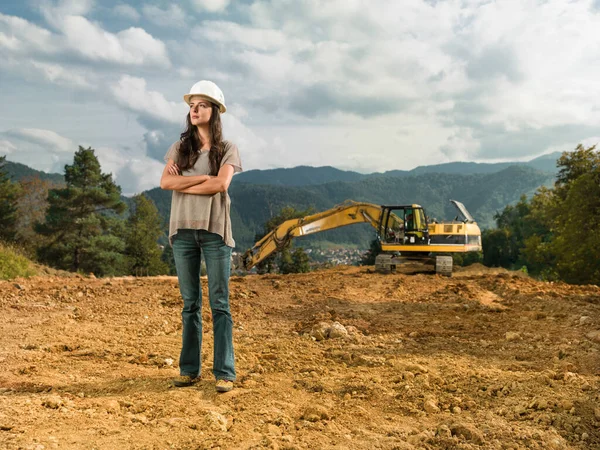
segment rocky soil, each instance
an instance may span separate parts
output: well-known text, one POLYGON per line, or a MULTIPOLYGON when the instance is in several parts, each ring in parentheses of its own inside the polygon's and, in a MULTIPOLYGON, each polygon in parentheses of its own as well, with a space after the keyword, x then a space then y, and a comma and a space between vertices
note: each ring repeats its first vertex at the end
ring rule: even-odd
POLYGON ((50 276, 0 283, 0 448, 13 449, 435 449, 600 449, 600 287, 538 282, 521 274, 475 266, 458 272, 448 279, 407 266, 403 273, 384 275, 370 273, 369 268, 343 267, 306 274, 232 277, 231 289, 238 381, 232 393, 216 394, 212 377, 212 332, 209 308, 205 297, 202 381, 190 388, 171 388, 169 379, 178 374, 177 363, 180 341, 180 299, 176 277, 102 279, 50 276))

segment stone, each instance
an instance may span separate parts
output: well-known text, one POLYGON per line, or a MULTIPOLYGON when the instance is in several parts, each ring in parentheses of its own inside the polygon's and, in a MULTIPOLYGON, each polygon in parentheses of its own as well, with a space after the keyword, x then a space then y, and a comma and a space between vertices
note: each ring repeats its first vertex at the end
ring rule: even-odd
POLYGON ((111 414, 115 414, 119 412, 121 408, 121 407, 120 403, 116 400, 112 399, 114 400, 109 400, 105 402, 103 406, 106 411, 111 414))
POLYGON ((360 333, 358 329, 354 326, 350 325, 345 327, 349 335, 355 335, 360 333))
POLYGON ((521 337, 520 333, 516 332, 508 331, 505 335, 505 339, 508 341, 515 341, 520 339, 521 337))
POLYGON ((321 420, 325 420, 330 419, 330 415, 328 410, 324 406, 318 405, 310 405, 304 409, 302 414, 301 419, 306 420, 310 422, 317 422, 321 420))
POLYGON ((331 326, 328 330, 327 337, 330 338, 343 338, 348 336, 348 332, 344 326, 340 323, 336 321, 331 326))
POLYGON ((314 325, 309 333, 311 337, 312 337, 317 341, 321 341, 326 339, 328 334, 328 331, 330 327, 328 323, 323 322, 314 325))
POLYGON ((228 429, 228 423, 227 419, 221 414, 215 411, 208 411, 205 417, 206 422, 211 429, 215 431, 221 431, 226 432, 228 429))
POLYGON ((595 342, 600 343, 600 330, 596 330, 588 333, 586 335, 587 338, 595 342))
POLYGON ((587 325, 592 323, 592 318, 589 316, 581 316, 579 320, 579 325, 587 325))
POLYGON ((277 426, 272 424, 268 424, 267 427, 267 433, 269 436, 273 436, 278 437, 282 435, 282 433, 281 429, 277 426))
POLYGON ((436 399, 432 397, 427 397, 429 398, 426 398, 423 405, 424 409, 427 413, 432 414, 439 412, 440 410, 437 404, 437 400, 436 399))
POLYGON ((594 415, 596 419, 600 421, 600 407, 596 407, 594 410, 594 415))
POLYGON ((574 409, 574 403, 573 401, 569 399, 566 399, 559 402, 559 404, 560 408, 566 411, 570 411, 573 407, 574 409))
POLYGON ((405 365, 405 370, 409 372, 416 373, 420 373, 422 374, 430 372, 427 368, 419 364, 414 363, 410 363, 405 365))
POLYGON ((459 423, 455 423, 449 427, 453 436, 467 440, 479 445, 483 445, 484 441, 482 434, 478 430, 471 426, 466 424, 459 423))
POLYGON ((436 431, 436 435, 439 436, 446 438, 450 438, 452 437, 452 433, 450 429, 447 424, 443 424, 438 427, 436 431))
POLYGON ((60 397, 56 396, 52 396, 43 401, 42 404, 45 407, 51 409, 59 409, 63 404, 62 400, 60 397))
POLYGON ((149 422, 148 418, 144 415, 138 414, 140 415, 135 415, 131 414, 130 416, 130 420, 134 423, 148 424, 149 422))
POLYGON ((519 416, 523 415, 527 413, 527 407, 523 405, 516 405, 513 409, 514 413, 519 416))

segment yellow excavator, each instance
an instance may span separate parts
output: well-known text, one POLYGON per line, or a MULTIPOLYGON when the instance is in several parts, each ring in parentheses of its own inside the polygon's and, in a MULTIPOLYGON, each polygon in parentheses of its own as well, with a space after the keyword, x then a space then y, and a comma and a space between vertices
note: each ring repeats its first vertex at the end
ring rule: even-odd
POLYGON ((381 252, 376 258, 375 267, 378 272, 388 273, 395 272, 397 265, 409 260, 420 261, 434 264, 436 273, 451 277, 452 271, 452 253, 482 252, 481 232, 477 224, 461 202, 450 200, 459 213, 453 221, 446 222, 428 221, 425 210, 418 204, 394 206, 379 205, 348 200, 334 208, 302 218, 288 220, 284 222, 261 239, 242 256, 242 264, 248 270, 278 250, 282 250, 292 238, 311 234, 357 223, 370 223, 377 231, 377 238, 381 247, 381 252))

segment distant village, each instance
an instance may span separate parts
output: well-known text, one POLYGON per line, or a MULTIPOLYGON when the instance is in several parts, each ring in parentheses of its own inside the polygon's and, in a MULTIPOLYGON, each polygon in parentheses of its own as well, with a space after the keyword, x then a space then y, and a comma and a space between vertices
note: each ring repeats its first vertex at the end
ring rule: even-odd
POLYGON ((306 249, 305 252, 309 255, 311 266, 317 266, 315 267, 325 266, 348 265, 358 265, 366 251, 362 249, 306 249))
MULTIPOLYGON (((345 249, 341 248, 335 249, 314 249, 308 248, 303 250, 309 256, 309 263, 311 270, 327 267, 342 265, 360 265, 361 260, 368 250, 363 249, 345 249)), ((235 259, 241 257, 241 253, 234 252, 232 256, 235 259)), ((250 272, 256 272, 255 267, 250 272)))

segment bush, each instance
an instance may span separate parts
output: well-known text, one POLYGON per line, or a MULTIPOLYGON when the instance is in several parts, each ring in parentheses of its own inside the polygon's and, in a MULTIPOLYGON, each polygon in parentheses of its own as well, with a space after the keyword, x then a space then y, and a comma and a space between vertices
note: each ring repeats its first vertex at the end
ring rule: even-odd
POLYGON ((22 255, 15 249, 5 244, 0 243, 0 279, 5 280, 9 280, 18 277, 27 277, 35 275, 35 271, 29 260, 22 255))

